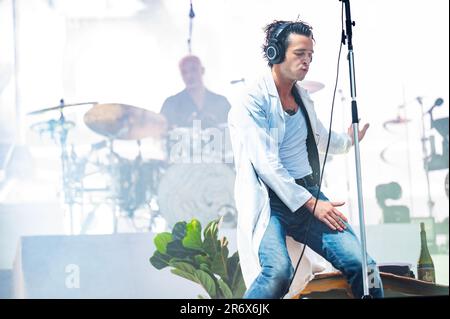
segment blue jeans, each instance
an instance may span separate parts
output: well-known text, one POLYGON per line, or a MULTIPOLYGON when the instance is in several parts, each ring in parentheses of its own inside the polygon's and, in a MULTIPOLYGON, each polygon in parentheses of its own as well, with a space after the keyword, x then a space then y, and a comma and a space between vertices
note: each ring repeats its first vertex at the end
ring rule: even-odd
MULTIPOLYGON (((303 207, 294 213, 269 189, 271 212, 270 220, 259 247, 259 258, 262 271, 245 293, 244 298, 273 299, 282 298, 287 292, 294 270, 286 246, 286 238, 287 234, 303 244, 308 221, 311 217, 310 226, 306 241, 309 247, 328 261, 345 276, 351 288, 354 298, 361 298, 363 294, 362 267, 361 245, 350 225, 346 223, 347 228, 342 232, 332 230, 303 207)), ((378 269, 374 260, 368 256, 369 286, 370 295, 375 298, 380 298, 384 296, 382 284, 378 269)), ((318 190, 318 186, 306 186, 309 192, 316 197, 318 190)), ((328 201, 327 197, 321 192, 319 199, 328 201)))

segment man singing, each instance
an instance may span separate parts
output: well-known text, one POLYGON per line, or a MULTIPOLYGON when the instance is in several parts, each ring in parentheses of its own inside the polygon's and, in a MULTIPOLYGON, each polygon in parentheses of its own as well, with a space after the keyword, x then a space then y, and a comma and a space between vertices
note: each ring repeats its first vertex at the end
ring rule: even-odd
MULTIPOLYGON (((281 298, 286 294, 294 272, 293 263, 298 261, 290 259, 285 236, 291 236, 295 241, 303 243, 327 260, 346 277, 355 298, 363 297, 363 284, 361 246, 346 218, 338 208, 344 202, 331 202, 322 192, 318 194, 320 178, 320 167, 318 150, 325 152, 329 132, 316 116, 313 103, 308 94, 297 82, 304 79, 309 69, 313 55, 313 37, 312 28, 304 22, 276 21, 265 27, 266 39, 263 49, 270 68, 265 76, 250 90, 241 104, 233 106, 228 117, 237 174, 235 189, 235 197, 238 214, 238 247, 242 270, 247 287, 244 298, 281 298)), ((353 131, 351 125, 347 133, 337 134, 332 131, 329 151, 334 154, 347 152, 353 143, 353 131)), ((383 297, 382 283, 374 260, 368 256, 369 282, 370 294, 374 297, 383 297)), ((359 140, 363 139, 368 127, 367 123, 358 134, 359 140)))

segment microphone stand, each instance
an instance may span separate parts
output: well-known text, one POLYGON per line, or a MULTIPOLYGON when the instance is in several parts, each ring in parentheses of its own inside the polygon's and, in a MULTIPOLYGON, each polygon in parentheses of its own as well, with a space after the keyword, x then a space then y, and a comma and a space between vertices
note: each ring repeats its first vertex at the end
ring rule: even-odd
MULTIPOLYGON (((353 208, 353 206, 350 195, 350 174, 349 161, 347 160, 346 159, 345 164, 346 186, 348 194, 348 209, 350 220, 353 222, 355 218, 353 208)), ((344 105, 346 101, 346 99, 343 94, 343 92, 340 88, 338 92, 341 96, 341 105, 343 110, 344 110, 344 105)), ((344 119, 344 117, 345 119, 344 112, 342 113, 343 125, 343 130, 344 132, 346 128, 344 119)))
POLYGON ((371 298, 369 291, 369 286, 367 260, 366 238, 365 227, 364 210, 362 189, 361 166, 359 142, 359 121, 356 97, 356 87, 355 76, 354 57, 352 39, 352 28, 355 24, 355 22, 351 20, 350 7, 350 0, 338 0, 342 1, 345 8, 346 22, 346 33, 342 29, 342 42, 345 46, 345 41, 347 38, 348 52, 348 57, 350 76, 350 85, 351 97, 353 137, 354 141, 357 185, 360 229, 361 244, 362 262, 363 294, 363 299, 367 299, 371 298))

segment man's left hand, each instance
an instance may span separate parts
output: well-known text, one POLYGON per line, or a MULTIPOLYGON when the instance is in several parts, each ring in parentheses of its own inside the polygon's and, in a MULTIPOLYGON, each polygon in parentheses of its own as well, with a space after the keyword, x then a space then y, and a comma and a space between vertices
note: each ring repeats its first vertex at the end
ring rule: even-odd
MULTIPOLYGON (((369 123, 366 123, 363 127, 362 129, 359 129, 358 136, 359 141, 361 141, 364 137, 368 128, 369 128, 369 123)), ((353 146, 354 144, 353 127, 351 124, 350 127, 348 129, 348 135, 350 136, 352 143, 353 146)))

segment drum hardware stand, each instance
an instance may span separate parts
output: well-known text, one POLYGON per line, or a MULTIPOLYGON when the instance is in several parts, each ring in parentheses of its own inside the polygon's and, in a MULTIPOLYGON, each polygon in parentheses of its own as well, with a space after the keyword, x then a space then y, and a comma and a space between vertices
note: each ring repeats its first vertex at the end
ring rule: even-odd
MULTIPOLYGON (((139 178, 138 175, 142 172, 138 171, 142 164, 141 140, 137 138, 136 143, 138 147, 138 154, 133 161, 132 166, 130 171, 131 185, 129 186, 131 191, 131 201, 132 201, 131 205, 126 205, 127 209, 128 208, 126 212, 129 218, 133 219, 135 211, 138 209, 139 205, 137 195, 138 197, 138 191, 137 187, 141 186, 143 185, 136 185, 139 178)), ((129 198, 130 194, 128 192, 126 201, 130 200, 129 198)), ((126 203, 129 204, 129 202, 126 203)))
POLYGON ((41 109, 26 114, 29 115, 39 115, 51 111, 55 111, 59 112, 59 118, 37 123, 31 125, 31 129, 37 131, 41 137, 45 133, 49 133, 51 140, 55 142, 60 148, 61 174, 61 189, 59 190, 62 195, 61 199, 64 206, 64 212, 65 224, 67 224, 67 214, 69 215, 68 222, 68 231, 71 235, 75 235, 75 224, 74 207, 77 203, 81 205, 81 210, 83 210, 83 199, 84 185, 81 176, 88 161, 79 161, 73 145, 70 151, 67 143, 68 133, 76 124, 66 119, 64 113, 65 108, 68 107, 91 104, 96 104, 96 102, 90 102, 71 104, 65 104, 62 98, 57 106, 41 109), (78 199, 81 195, 81 201, 78 199))
POLYGON ((118 156, 114 150, 114 139, 109 137, 108 144, 110 154, 109 159, 110 163, 109 164, 109 174, 112 178, 111 185, 112 194, 111 199, 111 204, 113 228, 113 233, 116 234, 118 230, 118 212, 117 208, 119 204, 118 199, 120 188, 118 185, 118 181, 120 176, 119 171, 120 170, 119 166, 115 161, 118 160, 118 156))
MULTIPOLYGON (((158 201, 159 199, 157 195, 158 191, 157 187, 160 177, 161 169, 167 169, 167 167, 163 168, 153 161, 151 161, 151 177, 150 194, 149 199, 146 203, 148 207, 150 213, 150 217, 147 230, 153 232, 161 232, 162 230, 157 228, 158 225, 155 221, 157 218, 162 217, 158 201)), ((169 149, 167 141, 166 148, 169 149)))
MULTIPOLYGON (((156 193, 155 186, 155 181, 158 179, 156 170, 159 167, 154 163, 150 163, 150 170, 151 184, 149 189, 150 195, 147 202, 144 200, 148 206, 149 216, 148 226, 146 227, 146 231, 152 231, 157 232, 162 230, 156 230, 157 225, 155 219, 161 216, 154 195, 156 193)), ((143 228, 138 226, 135 221, 135 217, 134 212, 139 208, 140 204, 140 198, 138 197, 141 191, 146 191, 135 188, 132 191, 133 196, 138 196, 134 200, 135 206, 131 210, 127 212, 133 226, 135 230, 139 231, 143 228)), ((133 166, 131 172, 132 176, 135 176, 132 174, 143 174, 139 169, 143 164, 142 159, 141 145, 141 141, 139 138, 136 142, 138 146, 138 154, 133 162, 133 166)), ((134 187, 138 187, 143 186, 138 184, 136 186, 137 181, 133 181, 135 185, 134 187)), ((146 198, 146 194, 143 194, 144 198, 146 198)))
POLYGON ((81 225, 80 230, 80 234, 86 234, 87 231, 92 223, 93 222, 95 213, 99 205, 98 204, 91 210, 90 210, 86 217, 85 217, 83 222, 81 225))
MULTIPOLYGON (((59 113, 60 111, 60 117, 56 124, 61 128, 61 132, 59 134, 59 141, 61 149, 61 153, 60 155, 61 159, 62 171, 62 186, 64 194, 64 201, 69 211, 70 235, 74 235, 74 207, 75 201, 71 183, 71 178, 69 170, 69 157, 67 149, 67 142, 68 130, 65 126, 66 122, 67 124, 63 111, 64 101, 65 100, 61 99, 59 113)), ((52 130, 52 135, 54 133, 52 130)))
POLYGON ((356 85, 355 76, 354 57, 352 39, 352 28, 356 23, 351 19, 350 4, 349 0, 341 0, 344 8, 345 6, 346 24, 346 30, 342 30, 342 44, 344 44, 347 39, 348 53, 348 58, 350 77, 350 84, 351 98, 353 135, 355 154, 357 184, 358 198, 359 216, 361 245, 362 263, 363 289, 363 299, 367 299, 371 298, 369 291, 368 269, 367 262, 367 252, 365 227, 364 210, 362 186, 361 168, 361 164, 359 142, 359 121, 356 97, 356 85))
POLYGON ((160 176, 161 167, 157 164, 153 162, 151 164, 151 181, 150 190, 151 194, 147 203, 148 209, 150 213, 150 218, 148 226, 148 231, 155 232, 161 232, 162 230, 155 228, 158 226, 155 220, 160 217, 163 218, 160 209, 158 200, 159 200, 157 195, 158 191, 157 187, 160 176))
MULTIPOLYGON (((109 165, 109 174, 112 178, 111 185, 111 206, 113 221, 113 232, 114 234, 118 233, 118 225, 121 209, 121 203, 123 195, 121 192, 122 189, 121 184, 121 158, 114 150, 114 137, 110 137, 108 143, 110 156, 109 157, 110 162, 109 165)), ((141 152, 140 147, 141 143, 140 140, 136 140, 139 148, 139 152, 137 156, 133 162, 132 170, 136 169, 135 168, 136 162, 139 161, 140 163, 141 156, 141 152)), ((131 174, 134 172, 132 171, 131 174)))

